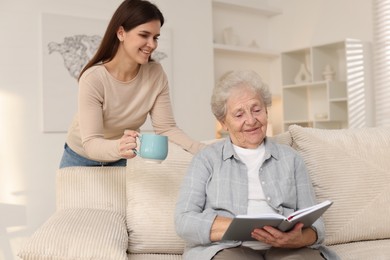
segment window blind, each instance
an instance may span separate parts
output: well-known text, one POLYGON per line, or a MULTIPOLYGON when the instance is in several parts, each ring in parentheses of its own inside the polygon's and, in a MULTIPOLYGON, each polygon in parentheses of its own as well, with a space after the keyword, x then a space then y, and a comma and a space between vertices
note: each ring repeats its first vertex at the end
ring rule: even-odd
POLYGON ((375 125, 389 127, 390 125, 390 0, 374 0, 373 10, 374 24, 374 45, 373 56, 375 92, 375 125))

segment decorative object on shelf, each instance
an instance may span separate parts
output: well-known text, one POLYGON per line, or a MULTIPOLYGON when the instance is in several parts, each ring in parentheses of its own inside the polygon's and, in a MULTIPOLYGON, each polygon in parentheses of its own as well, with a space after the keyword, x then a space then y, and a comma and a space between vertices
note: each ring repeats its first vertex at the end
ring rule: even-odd
POLYGON ((239 41, 239 40, 238 36, 234 33, 234 31, 232 27, 228 27, 224 29, 223 30, 223 35, 224 43, 228 45, 238 45, 239 41))
POLYGON ((256 41, 257 40, 252 40, 252 41, 249 45, 250 48, 259 48, 259 46, 256 41))
POLYGON ((302 63, 298 72, 296 76, 295 77, 294 82, 297 84, 306 82, 310 82, 311 80, 311 75, 310 73, 307 69, 305 65, 305 64, 302 63))
POLYGON ((323 74, 323 77, 325 80, 332 81, 334 80, 334 75, 335 73, 332 67, 328 64, 325 67, 325 68, 322 74, 323 74))
POLYGON ((312 58, 309 52, 306 52, 304 55, 304 62, 306 69, 310 74, 311 75, 313 74, 311 70, 310 70, 312 67, 312 58))
POLYGON ((314 115, 315 119, 320 120, 324 120, 328 119, 328 114, 324 112, 325 113, 317 113, 314 115))

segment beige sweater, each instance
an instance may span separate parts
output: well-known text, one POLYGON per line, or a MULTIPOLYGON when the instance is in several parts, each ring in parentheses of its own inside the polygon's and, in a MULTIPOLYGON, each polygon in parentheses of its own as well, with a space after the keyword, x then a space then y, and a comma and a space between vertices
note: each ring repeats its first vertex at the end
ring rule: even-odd
POLYGON ((149 112, 155 133, 168 136, 169 140, 179 145, 189 152, 194 153, 201 149, 204 145, 192 139, 176 126, 171 106, 167 77, 160 64, 155 62, 150 63, 142 65, 136 77, 128 82, 121 82, 112 77, 103 65, 96 65, 87 70, 82 76, 79 81, 78 111, 68 131, 67 142, 70 148, 80 155, 98 161, 114 161, 120 159, 119 150, 119 140, 126 129, 139 131, 149 112))

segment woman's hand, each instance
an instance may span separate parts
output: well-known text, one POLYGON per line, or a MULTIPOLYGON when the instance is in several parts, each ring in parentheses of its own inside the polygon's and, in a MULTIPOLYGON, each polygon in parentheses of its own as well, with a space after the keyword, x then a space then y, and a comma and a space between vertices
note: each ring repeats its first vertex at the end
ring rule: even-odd
POLYGON ((122 158, 129 159, 134 158, 136 155, 133 150, 137 147, 137 143, 136 140, 139 135, 139 133, 135 131, 131 130, 126 130, 125 129, 124 134, 120 139, 119 144, 119 153, 122 158))
POLYGON ((232 221, 232 218, 217 216, 214 221, 211 228, 210 235, 210 239, 212 242, 219 241, 223 238, 222 237, 232 221))
POLYGON ((311 228, 307 228, 303 229, 303 224, 298 222, 291 231, 287 232, 283 232, 275 228, 270 226, 266 226, 260 229, 255 229, 252 233, 252 237, 257 240, 268 244, 274 247, 285 248, 299 248, 311 245, 315 243, 317 239, 317 235, 315 231, 311 228))

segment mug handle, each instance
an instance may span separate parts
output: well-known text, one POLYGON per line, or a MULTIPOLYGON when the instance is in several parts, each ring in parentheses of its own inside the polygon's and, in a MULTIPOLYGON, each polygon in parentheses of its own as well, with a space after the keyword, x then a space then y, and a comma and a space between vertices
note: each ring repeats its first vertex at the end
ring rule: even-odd
MULTIPOLYGON (((134 149, 131 150, 135 153, 133 154, 136 154, 138 156, 140 156, 139 151, 134 148, 134 149)), ((142 134, 140 134, 137 136, 139 139, 140 144, 142 139, 142 134)))

